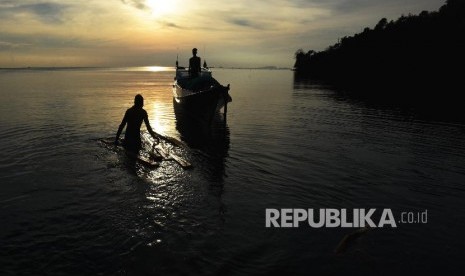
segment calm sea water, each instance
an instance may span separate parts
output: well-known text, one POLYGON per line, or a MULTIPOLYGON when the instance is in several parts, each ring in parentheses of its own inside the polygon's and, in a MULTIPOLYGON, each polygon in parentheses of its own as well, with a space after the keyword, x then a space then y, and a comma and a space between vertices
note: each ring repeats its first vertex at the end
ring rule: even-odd
POLYGON ((174 112, 171 88, 174 71, 160 68, 124 68, 118 69, 42 70, 0 70, 0 248, 0 275, 19 274, 42 275, 67 274, 91 275, 100 274, 145 275, 168 274, 252 274, 281 273, 325 275, 391 275, 397 273, 447 274, 463 270, 465 217, 465 164, 465 124, 424 119, 412 110, 380 107, 347 98, 329 87, 306 80, 295 80, 292 71, 242 70, 216 69, 213 75, 223 84, 230 83, 233 101, 228 107, 227 122, 217 118, 210 128, 174 112), (428 221, 424 224, 399 224, 397 228, 376 228, 357 239, 341 254, 333 253, 340 241, 356 229, 302 227, 289 229, 265 227, 265 208, 391 208, 396 215, 401 211, 428 211, 428 221), (172 161, 166 161, 154 170, 130 164, 124 155, 103 147, 97 139, 114 135, 125 111, 137 93, 143 94, 150 121, 156 131, 185 140, 191 147, 175 150, 195 165, 192 170, 184 170, 172 161))

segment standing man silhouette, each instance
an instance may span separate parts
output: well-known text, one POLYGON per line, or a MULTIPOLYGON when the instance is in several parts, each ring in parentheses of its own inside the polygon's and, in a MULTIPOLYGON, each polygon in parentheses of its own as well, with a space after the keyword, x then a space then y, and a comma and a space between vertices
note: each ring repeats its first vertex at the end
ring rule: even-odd
POLYGON ((192 51, 193 55, 194 56, 189 59, 189 74, 191 78, 195 78, 198 77, 201 71, 201 61, 200 57, 197 57, 197 48, 193 48, 192 51))

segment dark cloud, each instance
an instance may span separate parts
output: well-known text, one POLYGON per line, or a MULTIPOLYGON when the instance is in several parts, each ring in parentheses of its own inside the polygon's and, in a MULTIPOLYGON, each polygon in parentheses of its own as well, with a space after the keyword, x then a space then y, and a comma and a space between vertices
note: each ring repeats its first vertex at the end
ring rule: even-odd
POLYGON ((166 27, 174 28, 179 29, 185 29, 185 28, 172 22, 162 22, 162 24, 166 27))
MULTIPOLYGON (((326 8, 333 11, 342 13, 349 12, 363 8, 371 6, 379 6, 380 3, 385 3, 385 0, 292 0, 291 2, 292 6, 299 8, 313 8, 315 7, 326 8)), ((397 0, 389 0, 392 1, 399 1, 397 0)))
POLYGON ((151 9, 146 5, 144 0, 121 0, 124 4, 132 6, 138 9, 145 10, 151 9))
POLYGON ((227 22, 237 26, 250 28, 255 29, 263 29, 263 26, 256 21, 252 21, 247 19, 241 18, 227 18, 226 20, 227 22))
POLYGON ((418 3, 422 3, 424 5, 435 5, 445 3, 445 0, 388 0, 390 1, 382 0, 291 0, 290 2, 292 6, 300 8, 310 8, 315 7, 326 8, 338 14, 350 13, 374 7, 385 7, 390 6, 395 7, 399 7, 399 10, 408 5, 418 5, 418 3))
POLYGON ((16 1, 4 1, 0 6, 0 14, 2 18, 8 18, 16 15, 17 14, 24 14, 24 13, 32 15, 39 20, 45 23, 55 24, 63 22, 65 17, 65 11, 70 7, 67 5, 56 3, 44 2, 29 4, 20 4, 16 1))
POLYGON ((239 26, 248 27, 252 27, 252 23, 248 20, 244 19, 231 19, 229 22, 239 26))

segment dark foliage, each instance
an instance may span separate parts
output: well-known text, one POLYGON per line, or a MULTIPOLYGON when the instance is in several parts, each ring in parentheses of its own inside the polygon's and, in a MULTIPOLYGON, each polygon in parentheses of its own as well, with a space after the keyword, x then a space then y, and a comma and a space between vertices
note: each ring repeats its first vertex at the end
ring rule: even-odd
MULTIPOLYGON (((446 4, 441 7, 438 12, 430 12, 424 11, 417 15, 402 16, 395 21, 389 21, 385 18, 381 19, 373 29, 367 28, 362 32, 349 37, 342 37, 339 43, 335 44, 320 52, 298 50, 295 55, 295 67, 296 73, 348 86, 356 86, 397 87, 401 85, 405 87, 438 88, 463 86, 461 79, 464 65, 465 35, 465 0, 447 0, 446 4)), ((423 89, 414 89, 418 91, 423 89)))

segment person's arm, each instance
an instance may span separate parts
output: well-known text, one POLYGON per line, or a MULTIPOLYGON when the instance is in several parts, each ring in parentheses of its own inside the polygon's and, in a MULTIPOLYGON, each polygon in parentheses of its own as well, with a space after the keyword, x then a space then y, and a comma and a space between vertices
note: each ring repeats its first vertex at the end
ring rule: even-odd
POLYGON ((119 138, 121 133, 125 126, 127 122, 127 110, 120 125, 117 132, 115 140, 115 145, 118 145, 119 138))
POLYGON ((159 141, 158 135, 155 133, 151 127, 150 123, 149 122, 147 112, 144 117, 144 122, 148 131, 155 140, 159 141))

